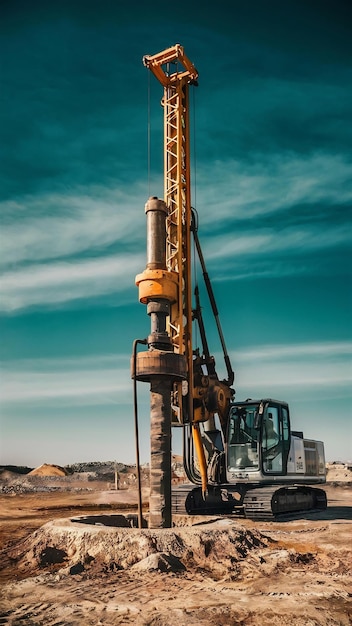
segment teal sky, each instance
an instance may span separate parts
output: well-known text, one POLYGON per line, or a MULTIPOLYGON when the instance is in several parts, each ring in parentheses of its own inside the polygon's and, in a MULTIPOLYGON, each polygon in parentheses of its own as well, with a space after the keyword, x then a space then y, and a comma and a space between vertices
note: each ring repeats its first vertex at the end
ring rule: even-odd
MULTIPOLYGON (((1 256, 1 423, 0 463, 35 466, 45 462, 63 464, 87 460, 134 462, 133 405, 129 365, 133 339, 148 336, 149 322, 133 279, 146 266, 145 203, 149 195, 163 196, 163 176, 161 87, 142 65, 142 57, 180 42, 199 71, 199 87, 192 90, 192 202, 200 217, 199 235, 218 304, 224 335, 236 374, 236 399, 271 397, 289 401, 293 426, 309 437, 325 441, 327 460, 352 460, 352 331, 351 277, 352 127, 352 74, 351 3, 334 0, 262 0, 203 2, 200 8, 181 1, 175 4, 99 0, 3 1, 0 8, 1 152, 0 182, 1 256), (151 153, 148 169, 148 108, 150 112, 151 153)), ((148 385, 139 385, 141 461, 149 461, 149 410, 148 385)), ((217 359, 219 376, 226 374, 203 289, 202 300, 211 348, 217 359)), ((175 451, 179 451, 179 436, 175 433, 175 451)))

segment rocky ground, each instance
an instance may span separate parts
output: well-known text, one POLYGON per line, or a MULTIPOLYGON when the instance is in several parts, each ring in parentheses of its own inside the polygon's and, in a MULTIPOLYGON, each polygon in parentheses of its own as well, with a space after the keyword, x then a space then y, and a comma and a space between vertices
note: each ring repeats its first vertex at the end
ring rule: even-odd
MULTIPOLYGON (((352 578, 351 569, 352 493, 349 467, 333 465, 333 480, 327 486, 328 510, 280 522, 259 522, 231 517, 174 517, 174 528, 161 530, 127 528, 127 517, 136 513, 137 494, 133 467, 119 472, 121 489, 112 490, 114 474, 107 475, 101 467, 93 481, 85 467, 68 475, 67 489, 63 488, 64 477, 42 478, 42 488, 52 487, 51 491, 40 491, 40 480, 33 485, 27 474, 17 477, 5 475, 2 485, 17 481, 29 485, 28 490, 5 490, 0 498, 1 541, 1 584, 0 624, 11 626, 86 626, 95 625, 177 626, 298 625, 347 625, 352 623, 352 578), (84 516, 96 524, 84 524, 84 516)), ((146 471, 143 486, 144 515, 147 516, 148 490, 146 471)))

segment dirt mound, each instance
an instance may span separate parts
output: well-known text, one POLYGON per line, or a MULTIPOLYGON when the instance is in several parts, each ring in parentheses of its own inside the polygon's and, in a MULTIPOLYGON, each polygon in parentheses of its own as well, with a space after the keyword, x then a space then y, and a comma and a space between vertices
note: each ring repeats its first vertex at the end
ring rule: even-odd
POLYGON ((45 463, 31 471, 28 475, 31 476, 67 476, 68 474, 67 470, 61 466, 49 464, 45 463))
POLYGON ((145 571, 150 572, 154 571, 161 572, 172 572, 185 571, 186 569, 182 562, 177 558, 167 553, 159 553, 151 554, 131 567, 136 570, 141 572, 145 571))
POLYGON ((16 473, 12 471, 7 470, 3 470, 1 471, 0 472, 0 481, 10 481, 18 478, 19 475, 16 473))
MULTIPOLYGON (((226 518, 216 523, 168 529, 142 529, 82 524, 78 521, 62 519, 47 523, 11 550, 8 555, 17 562, 17 568, 28 575, 44 569, 51 571, 64 568, 66 573, 78 566, 91 572, 104 571, 124 570, 139 564, 138 569, 150 570, 155 569, 179 571, 207 571, 212 578, 218 579, 234 571, 236 563, 246 558, 249 554, 270 544, 273 541, 255 529, 251 530, 234 521, 226 518)), ((258 565, 260 560, 258 555, 257 559, 258 565)))
POLYGON ((327 463, 326 468, 327 474, 326 479, 328 483, 347 484, 352 484, 352 463, 327 463))

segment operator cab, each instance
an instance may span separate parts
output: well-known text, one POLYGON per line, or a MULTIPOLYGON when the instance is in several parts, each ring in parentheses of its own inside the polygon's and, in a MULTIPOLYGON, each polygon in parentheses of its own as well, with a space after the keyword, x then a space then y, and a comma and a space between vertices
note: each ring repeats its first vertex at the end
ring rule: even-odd
POLYGON ((241 403, 235 403, 231 404, 228 426, 227 466, 228 472, 235 472, 239 471, 249 473, 259 471, 266 475, 287 474, 287 462, 290 445, 290 430, 289 411, 287 403, 269 399, 256 401, 248 400, 241 403))

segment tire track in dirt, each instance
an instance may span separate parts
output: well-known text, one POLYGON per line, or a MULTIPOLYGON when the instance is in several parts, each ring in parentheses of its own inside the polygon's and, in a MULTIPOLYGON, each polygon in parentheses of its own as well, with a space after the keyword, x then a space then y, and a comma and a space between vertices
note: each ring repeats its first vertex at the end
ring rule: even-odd
POLYGON ((345 587, 345 576, 340 588, 326 582, 322 571, 317 579, 314 571, 305 572, 305 586, 302 590, 302 574, 299 570, 292 579, 292 571, 281 564, 282 570, 270 574, 265 581, 259 569, 256 577, 249 578, 243 571, 242 578, 232 581, 215 581, 201 572, 190 571, 183 574, 148 572, 141 573, 126 571, 90 577, 86 575, 71 576, 56 574, 47 574, 7 585, 7 598, 13 607, 0 623, 10 626, 118 626, 122 624, 140 626, 169 626, 173 624, 180 626, 215 626, 258 623, 260 606, 261 624, 303 626, 307 624, 337 626, 349 626, 352 613, 351 599, 345 587), (23 597, 42 597, 42 602, 23 602, 23 597), (304 603, 305 622, 300 615, 304 603))
MULTIPOLYGON (((13 565, 12 580, 3 585, 0 594, 0 626, 253 626, 349 626, 352 622, 352 576, 351 572, 352 550, 350 543, 352 520, 348 515, 348 504, 342 509, 345 516, 338 520, 329 512, 313 520, 300 520, 281 523, 254 523, 249 520, 241 521, 241 542, 231 545, 234 558, 230 560, 228 544, 219 542, 209 553, 209 534, 203 535, 206 540, 197 542, 198 549, 203 551, 197 557, 184 560, 185 572, 151 570, 145 555, 140 554, 142 570, 126 563, 123 569, 112 568, 102 559, 84 563, 84 553, 76 556, 85 564, 80 574, 70 574, 71 561, 55 565, 56 571, 50 571, 50 567, 38 567, 41 559, 28 562, 33 569, 24 567, 21 573, 23 580, 16 580, 15 576, 20 570, 13 565), (257 533, 268 540, 259 543, 252 541, 246 544, 246 531, 257 533)), ((211 522, 205 527, 218 539, 218 529, 230 529, 235 522, 215 521, 215 532, 211 522)), ((182 559, 180 542, 174 541, 172 545, 178 557, 182 559)), ((28 537, 16 545, 21 553, 20 544, 28 549, 31 541, 28 537)), ((42 546, 38 543, 38 550, 33 556, 42 554, 42 546)), ((10 548, 8 555, 16 554, 10 548)))

